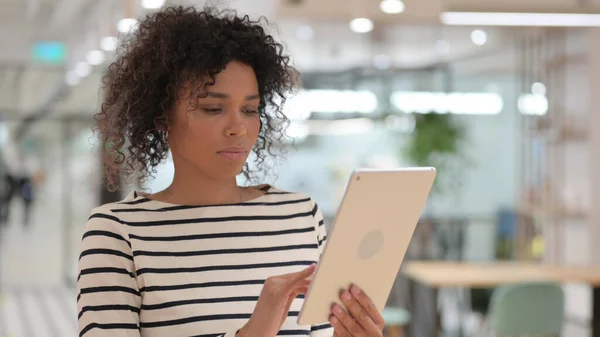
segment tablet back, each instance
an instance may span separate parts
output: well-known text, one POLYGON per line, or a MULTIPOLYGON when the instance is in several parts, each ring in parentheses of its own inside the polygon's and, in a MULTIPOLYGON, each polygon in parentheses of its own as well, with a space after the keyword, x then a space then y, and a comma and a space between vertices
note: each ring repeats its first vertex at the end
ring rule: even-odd
POLYGON ((383 310, 418 221, 425 205, 436 174, 435 168, 407 168, 392 170, 357 170, 352 174, 343 199, 329 233, 327 243, 297 322, 302 325, 318 324, 327 322, 331 313, 331 305, 335 302, 343 306, 339 298, 340 291, 347 288, 352 284, 356 284, 370 296, 379 310, 383 310))

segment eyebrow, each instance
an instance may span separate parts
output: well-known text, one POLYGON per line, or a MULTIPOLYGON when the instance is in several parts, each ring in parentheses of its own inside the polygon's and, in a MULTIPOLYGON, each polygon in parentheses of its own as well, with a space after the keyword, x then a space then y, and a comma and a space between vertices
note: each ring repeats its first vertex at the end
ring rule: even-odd
MULTIPOLYGON (((230 98, 230 95, 225 93, 213 92, 207 92, 207 97, 210 97, 224 99, 230 98)), ((253 100, 260 99, 260 95, 258 94, 252 94, 254 95, 249 95, 245 97, 245 100, 250 101, 248 100, 253 100)))

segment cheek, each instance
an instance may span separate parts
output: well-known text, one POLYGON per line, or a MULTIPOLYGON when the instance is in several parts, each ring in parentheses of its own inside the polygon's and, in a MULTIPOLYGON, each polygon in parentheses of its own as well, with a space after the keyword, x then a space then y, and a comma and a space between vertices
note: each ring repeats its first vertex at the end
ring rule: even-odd
POLYGON ((220 132, 218 128, 214 125, 210 125, 207 123, 190 123, 186 129, 188 136, 188 142, 192 143, 191 145, 198 147, 209 147, 213 144, 218 142, 220 136, 220 132))
POLYGON ((248 134, 255 138, 258 137, 259 131, 260 133, 261 123, 259 118, 254 118, 254 119, 250 121, 247 125, 248 134))
POLYGON ((180 150, 186 152, 197 152, 200 150, 211 147, 217 137, 215 128, 207 126, 206 123, 200 123, 190 120, 189 123, 181 123, 174 131, 176 134, 176 142, 180 150))

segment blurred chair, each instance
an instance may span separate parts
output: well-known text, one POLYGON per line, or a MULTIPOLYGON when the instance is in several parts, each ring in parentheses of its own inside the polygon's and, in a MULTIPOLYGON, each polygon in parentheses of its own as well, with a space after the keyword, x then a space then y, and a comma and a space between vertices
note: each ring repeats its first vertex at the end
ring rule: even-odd
POLYGON ((382 315, 385 321, 385 326, 384 335, 388 337, 404 337, 404 328, 410 321, 411 317, 410 313, 406 310, 402 308, 398 307, 386 307, 383 312, 382 315))
POLYGON ((561 334, 564 318, 564 294, 560 285, 552 283, 518 283, 516 284, 502 285, 495 289, 490 305, 489 316, 491 332, 496 336, 557 336, 561 334))
MULTIPOLYGON (((479 217, 474 219, 470 219, 465 225, 465 243, 463 249, 463 256, 465 261, 474 262, 487 262, 496 260, 496 243, 498 235, 496 230, 497 224, 497 220, 495 216, 488 217, 479 217)), ((475 288, 468 290, 469 294, 469 302, 472 312, 476 313, 478 317, 485 317, 487 313, 494 288, 475 288)))

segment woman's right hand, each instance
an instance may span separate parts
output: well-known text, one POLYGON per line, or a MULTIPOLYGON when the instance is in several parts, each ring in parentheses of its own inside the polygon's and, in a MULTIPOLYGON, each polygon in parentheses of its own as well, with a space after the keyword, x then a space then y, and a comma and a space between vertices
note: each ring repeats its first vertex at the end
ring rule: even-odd
POLYGON ((316 268, 315 263, 309 267, 299 272, 270 277, 265 282, 254 311, 251 317, 247 323, 237 334, 238 337, 249 337, 262 336, 267 337, 276 336, 288 315, 291 304, 296 297, 302 294, 306 294, 311 281, 309 278, 314 272, 316 268))

